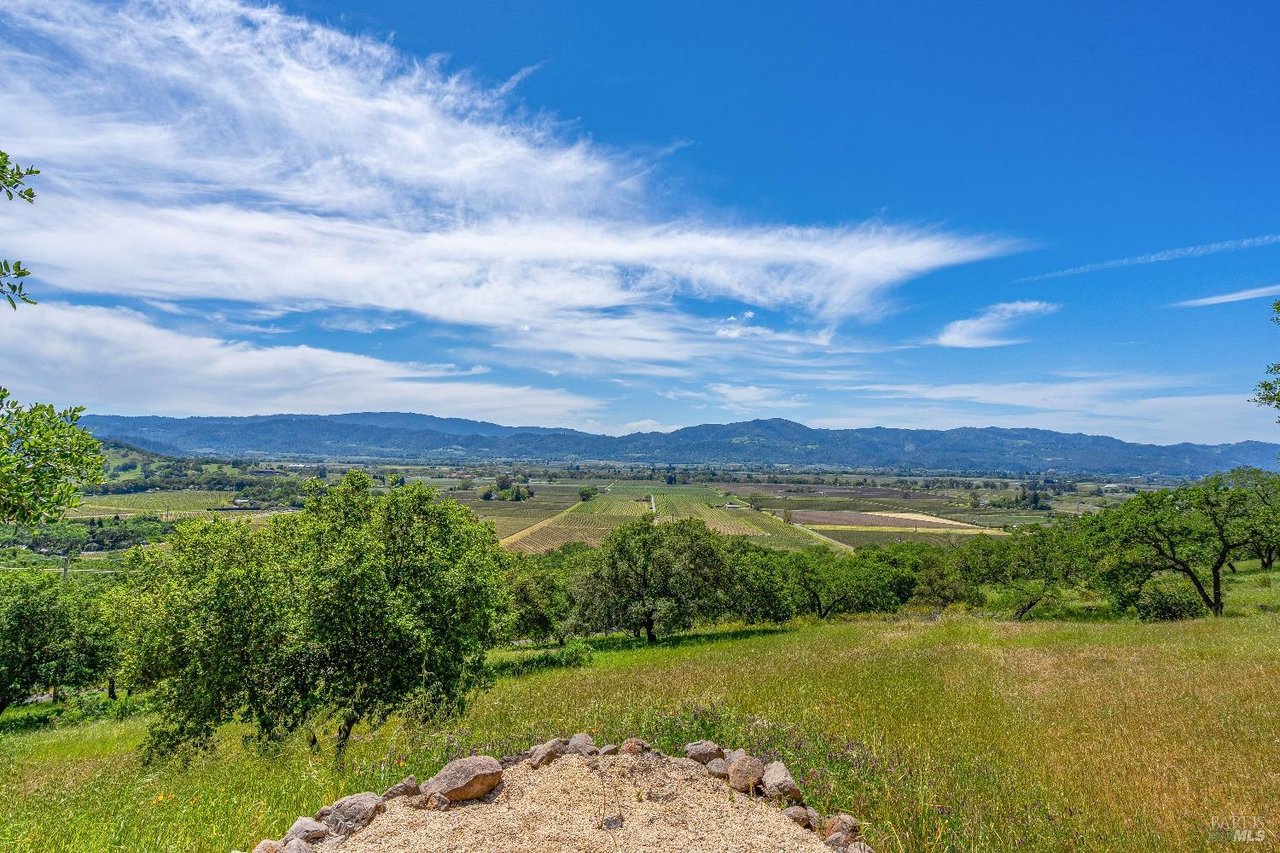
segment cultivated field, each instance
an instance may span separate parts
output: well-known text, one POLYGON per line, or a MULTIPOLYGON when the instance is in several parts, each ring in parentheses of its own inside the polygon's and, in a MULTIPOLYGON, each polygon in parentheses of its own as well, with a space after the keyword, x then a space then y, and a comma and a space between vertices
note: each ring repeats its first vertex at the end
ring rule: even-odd
POLYGON ((749 508, 725 509, 726 496, 709 487, 654 484, 648 481, 606 484, 595 498, 572 506, 545 522, 504 540, 504 546, 529 553, 546 552, 569 542, 582 542, 597 546, 610 531, 625 522, 655 509, 659 519, 700 518, 712 529, 722 533, 752 537, 762 544, 782 548, 800 548, 820 541, 814 535, 787 524, 766 513, 756 512, 749 508))
POLYGON ((336 768, 329 750, 313 754, 300 736, 274 752, 257 753, 234 730, 223 733, 216 753, 183 763, 143 767, 136 754, 146 720, 90 723, 64 729, 22 731, 29 714, 7 713, 0 733, 0 850, 165 850, 224 853, 282 833, 296 817, 355 790, 380 790, 410 772, 426 778, 447 759, 473 750, 501 756, 553 735, 589 730, 601 743, 636 734, 671 752, 699 736, 783 757, 794 771, 807 797, 822 810, 846 809, 864 821, 867 838, 877 851, 1153 851, 1210 849, 1209 832, 1237 815, 1280 830, 1280 704, 1267 699, 1280 677, 1279 617, 1255 615, 1180 623, 1004 623, 957 616, 937 622, 866 620, 797 626, 790 630, 728 629, 646 647, 610 640, 587 667, 502 679, 457 722, 436 730, 409 729, 393 722, 377 732, 359 728, 344 768, 336 768))
POLYGON ((973 525, 929 516, 918 513, 880 513, 849 511, 801 511, 792 513, 792 522, 809 526, 862 527, 880 527, 906 529, 932 528, 945 529, 973 529, 973 525))
POLYGON ((94 495, 85 497, 82 504, 68 513, 68 518, 110 517, 116 515, 124 516, 148 513, 170 519, 200 514, 212 508, 230 505, 236 494, 230 491, 181 490, 177 491, 158 491, 123 494, 94 495))

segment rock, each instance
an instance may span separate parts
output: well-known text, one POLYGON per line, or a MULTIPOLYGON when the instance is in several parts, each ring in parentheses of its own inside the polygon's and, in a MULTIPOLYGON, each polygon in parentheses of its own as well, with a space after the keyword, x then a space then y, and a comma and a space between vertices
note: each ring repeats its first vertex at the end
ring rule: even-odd
POLYGON ((530 758, 532 752, 528 751, 506 756, 499 758, 499 762, 504 770, 530 758))
POLYGON ((724 750, 712 741, 706 740, 699 740, 685 745, 686 756, 704 765, 717 758, 721 759, 725 757, 724 750))
POLYGON ((433 778, 422 785, 421 789, 426 793, 440 793, 451 802, 457 802, 475 799, 485 796, 502 780, 503 770, 498 760, 488 756, 471 756, 450 761, 433 778))
POLYGON ((855 840, 846 846, 845 853, 874 853, 874 850, 867 844, 863 841, 859 840, 855 840))
POLYGON ((795 803, 803 803, 803 797, 799 788, 783 762, 775 761, 765 767, 762 782, 767 796, 774 799, 785 800, 795 803))
POLYGON ((328 827, 323 823, 308 817, 299 817, 284 836, 281 842, 286 843, 292 839, 297 838, 309 843, 313 843, 324 840, 328 833, 328 827))
POLYGON ((725 752, 724 758, 726 765, 730 765, 735 761, 748 755, 744 749, 734 749, 725 752))
POLYGON ((624 755, 639 755, 650 751, 651 747, 647 742, 639 738, 633 737, 625 740, 619 748, 619 754, 624 755))
POLYGON ((717 758, 709 762, 706 766, 707 771, 713 776, 720 779, 728 779, 729 775, 727 762, 723 759, 717 758))
POLYGON ((342 836, 348 836, 364 828, 379 814, 386 810, 386 805, 380 796, 371 792, 362 792, 344 798, 334 803, 327 811, 322 819, 332 833, 342 836))
POLYGON ((437 791, 433 791, 414 797, 407 798, 408 805, 413 808, 437 811, 443 811, 447 809, 450 803, 449 798, 442 793, 437 791))
POLYGON ((408 776, 386 790, 383 795, 383 800, 389 800, 404 796, 417 796, 420 792, 420 788, 415 776, 408 776))
POLYGON ((609 744, 599 749, 599 754, 602 756, 610 756, 617 755, 619 750, 618 746, 614 744, 609 744))
POLYGON ((817 832, 821 824, 821 816, 817 811, 811 807, 807 807, 806 810, 809 817, 809 828, 817 832))
POLYGON ((253 849, 252 853, 281 853, 282 849, 282 845, 278 841, 265 839, 257 844, 253 849))
POLYGON ((706 766, 692 759, 681 757, 668 759, 672 766, 678 767, 702 774, 707 772, 706 766))
POLYGON ((553 739, 533 748, 530 753, 529 762, 532 767, 539 768, 549 764, 565 754, 569 742, 564 739, 553 739))
POLYGON ((728 779, 730 787, 740 792, 750 793, 761 780, 764 773, 764 764, 758 759, 751 756, 746 756, 731 763, 728 768, 728 779))
POLYGON ((810 821, 809 810, 801 806, 792 806, 783 810, 783 814, 791 819, 803 828, 810 828, 810 821))
POLYGON ((598 751, 595 745, 593 737, 587 733, 579 733, 572 736, 569 740, 565 750, 566 754, 575 754, 585 756, 597 755, 598 751))
POLYGON ((612 831, 619 829, 623 826, 624 820, 623 815, 617 814, 603 819, 601 823, 601 828, 612 831))
POLYGON ((295 838, 288 841, 281 850, 281 853, 312 853, 313 846, 299 838, 295 838))
POLYGON ((333 807, 331 806, 324 806, 313 817, 318 821, 325 821, 328 816, 332 813, 333 807))
POLYGON ((829 839, 835 836, 846 836, 845 844, 856 838, 860 830, 860 825, 857 820, 846 814, 836 814, 828 817, 822 824, 820 835, 825 839, 829 839))

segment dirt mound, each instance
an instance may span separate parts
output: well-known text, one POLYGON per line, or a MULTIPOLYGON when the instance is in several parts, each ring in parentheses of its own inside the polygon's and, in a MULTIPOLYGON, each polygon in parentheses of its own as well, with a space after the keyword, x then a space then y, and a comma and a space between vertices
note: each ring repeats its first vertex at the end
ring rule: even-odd
POLYGON ((536 853, 559 851, 572 853, 667 853, 673 851, 738 852, 829 851, 815 833, 802 828, 773 802, 735 792, 697 762, 649 753, 638 755, 592 756, 567 755, 539 769, 524 761, 506 769, 500 786, 482 800, 452 804, 442 811, 413 807, 410 796, 391 799, 385 812, 363 830, 341 841, 336 839, 316 845, 315 850, 348 853, 536 853))

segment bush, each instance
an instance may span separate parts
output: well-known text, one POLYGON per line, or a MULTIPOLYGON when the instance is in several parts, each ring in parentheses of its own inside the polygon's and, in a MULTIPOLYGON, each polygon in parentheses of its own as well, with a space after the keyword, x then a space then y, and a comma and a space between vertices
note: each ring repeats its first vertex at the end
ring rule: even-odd
POLYGON ((1146 622, 1179 620, 1203 617, 1208 613, 1208 609, 1197 592, 1186 578, 1172 576, 1149 579, 1139 593, 1135 606, 1140 619, 1146 622))
POLYGON ((512 660, 501 661, 493 665, 493 670, 496 675, 517 676, 532 672, 550 669, 583 667, 591 662, 593 652, 590 646, 582 639, 573 639, 561 648, 543 651, 512 660))
POLYGON ((56 715, 57 725, 62 726, 97 720, 108 720, 120 721, 151 710, 149 699, 144 695, 126 695, 112 701, 105 692, 95 690, 76 692, 69 696, 63 709, 56 715))

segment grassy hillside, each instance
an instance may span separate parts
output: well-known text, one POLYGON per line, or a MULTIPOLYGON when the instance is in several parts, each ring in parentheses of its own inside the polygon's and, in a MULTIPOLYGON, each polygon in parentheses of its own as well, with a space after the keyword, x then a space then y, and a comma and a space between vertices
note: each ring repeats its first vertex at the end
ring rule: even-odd
POLYGON ((226 732, 217 753, 182 764, 143 768, 134 753, 145 729, 144 719, 91 723, 65 729, 22 731, 24 717, 10 712, 0 723, 0 810, 0 849, 101 851, 159 849, 224 852, 282 832, 292 820, 345 793, 383 787, 409 772, 426 777, 448 758, 476 748, 493 754, 512 752, 555 734, 591 729, 600 743, 639 733, 669 751, 698 736, 778 754, 791 764, 808 797, 825 809, 847 809, 868 823, 866 834, 877 850, 1201 850, 1214 822, 1232 815, 1255 815, 1273 829, 1280 828, 1280 705, 1266 698, 1280 678, 1279 617, 1263 615, 1158 625, 1130 623, 1003 623, 958 616, 937 621, 857 621, 800 626, 789 630, 726 630, 672 640, 649 649, 614 640, 588 667, 502 679, 457 723, 435 733, 391 724, 378 731, 359 731, 345 770, 335 770, 329 753, 311 754, 297 741, 267 756, 242 746, 237 732, 226 732))

